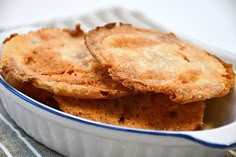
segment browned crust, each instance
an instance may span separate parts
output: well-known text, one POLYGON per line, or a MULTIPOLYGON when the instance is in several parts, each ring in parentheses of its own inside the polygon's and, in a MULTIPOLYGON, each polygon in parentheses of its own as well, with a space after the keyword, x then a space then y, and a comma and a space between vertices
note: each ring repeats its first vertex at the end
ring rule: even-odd
POLYGON ((84 32, 80 29, 80 25, 77 25, 75 30, 64 29, 62 30, 55 28, 46 29, 46 28, 23 35, 13 36, 4 45, 1 60, 1 72, 6 78, 11 77, 22 83, 30 84, 34 86, 58 95, 82 98, 111 98, 123 96, 129 94, 129 90, 111 79, 105 69, 97 63, 95 59, 89 54, 87 49, 83 42, 84 32), (68 52, 64 49, 68 47, 68 52), (78 60, 74 59, 78 56, 78 60))
POLYGON ((101 100, 76 99, 65 97, 53 96, 58 103, 61 110, 67 113, 84 118, 95 121, 115 125, 128 127, 135 128, 145 129, 162 130, 173 130, 177 131, 196 130, 201 128, 203 124, 203 118, 205 106, 204 102, 196 102, 189 104, 179 104, 171 102, 167 96, 160 94, 147 94, 143 94, 134 96, 130 96, 116 99, 99 99, 101 100))
POLYGON ((224 67, 226 71, 226 75, 223 75, 223 77, 225 77, 228 81, 225 82, 226 88, 216 97, 221 97, 229 93, 231 88, 234 86, 235 82, 235 74, 236 76, 234 69, 233 70, 233 65, 225 62, 221 59, 214 55, 209 53, 210 52, 205 51, 207 54, 213 57, 219 61, 224 67))
POLYGON ((81 26, 82 25, 78 24, 76 25, 74 30, 70 29, 63 29, 63 31, 67 31, 72 37, 79 37, 84 36, 84 32, 81 28, 81 26))
POLYGON ((17 33, 13 33, 15 34, 11 34, 10 36, 3 40, 5 41, 1 42, 4 44, 9 41, 14 37, 18 35, 17 33))
POLYGON ((11 73, 7 73, 7 74, 2 71, 0 71, 2 76, 8 83, 21 92, 26 95, 48 106, 52 107, 56 109, 58 109, 58 103, 54 100, 53 95, 53 94, 47 91, 43 90, 39 88, 34 87, 32 84, 25 82, 20 82, 13 76, 15 75, 11 73))
MULTIPOLYGON (((106 25, 102 27, 98 27, 95 29, 90 31, 85 37, 85 43, 89 50, 92 55, 103 65, 107 68, 109 73, 113 80, 120 82, 125 86, 137 92, 153 92, 162 93, 170 95, 171 100, 177 102, 181 103, 185 103, 213 98, 214 97, 220 97, 228 94, 234 83, 235 74, 231 64, 226 63, 218 58, 190 44, 188 44, 178 39, 173 33, 167 34, 162 33, 157 31, 140 28, 133 27, 128 24, 118 24, 112 23, 106 25), (148 35, 160 38, 158 42, 166 44, 175 45, 180 47, 179 50, 185 52, 176 54, 178 56, 182 57, 183 62, 191 62, 191 60, 195 61, 194 58, 188 58, 188 52, 190 48, 193 54, 194 50, 201 55, 205 60, 198 57, 195 59, 201 63, 201 61, 204 67, 207 63, 207 59, 211 59, 211 63, 216 64, 219 66, 223 66, 222 71, 224 70, 220 76, 218 73, 216 78, 213 77, 208 77, 206 73, 190 71, 191 75, 182 74, 183 80, 174 80, 168 84, 162 86, 157 82, 161 81, 155 81, 156 76, 163 79, 168 81, 168 79, 165 70, 162 75, 161 69, 157 70, 158 75, 154 74, 153 76, 147 73, 142 77, 139 76, 139 69, 134 70, 135 66, 134 65, 139 63, 132 60, 132 55, 129 59, 125 58, 128 53, 136 53, 136 48, 132 49, 132 42, 129 46, 126 41, 124 42, 125 46, 132 52, 125 53, 121 43, 112 46, 118 46, 118 48, 121 48, 119 52, 112 52, 113 49, 109 49, 104 46, 104 40, 111 36, 126 35, 139 35, 143 33, 148 35), (198 81, 198 74, 207 78, 208 83, 206 83, 200 86, 193 81, 198 81), (122 55, 116 55, 116 53, 122 53, 122 55), (212 83, 216 79, 220 81, 212 83), (150 80, 154 83, 146 83, 150 80), (191 81, 194 82, 190 86, 191 81), (150 79, 148 80, 144 78, 146 78, 150 79), (116 61, 119 60, 119 63, 116 61), (210 80, 210 78, 214 80, 210 80)), ((145 40, 142 42, 137 43, 140 44, 148 47, 148 42, 146 46, 145 44, 145 40)), ((119 42, 123 40, 124 39, 119 39, 119 42)), ((210 75, 214 75, 213 71, 210 75)), ((147 36, 143 35, 144 39, 147 36)), ((159 63, 154 63, 158 66, 159 63)), ((218 70, 215 68, 216 72, 218 70)), ((204 81, 204 78, 201 79, 204 81)), ((174 66, 170 65, 174 68, 174 66)), ((211 68, 211 66, 207 66, 211 68)))

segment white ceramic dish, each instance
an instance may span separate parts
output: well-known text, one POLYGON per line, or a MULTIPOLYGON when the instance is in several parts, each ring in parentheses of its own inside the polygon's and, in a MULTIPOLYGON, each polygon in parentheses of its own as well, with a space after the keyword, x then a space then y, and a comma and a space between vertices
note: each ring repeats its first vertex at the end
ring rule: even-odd
MULTIPOLYGON (((227 98, 222 99, 218 99, 214 102, 219 104, 210 105, 207 109, 206 121, 220 127, 213 129, 198 131, 182 131, 178 132, 174 131, 162 131, 135 129, 104 124, 88 120, 73 116, 51 108, 26 96, 15 89, 7 83, 0 76, 0 93, 3 104, 6 110, 14 121, 28 134, 38 141, 50 148, 66 156, 82 156, 89 157, 93 156, 118 157, 158 157, 187 157, 191 156, 198 157, 211 156, 218 157, 223 156, 226 150, 231 148, 236 147, 236 103, 235 88, 227 98)), ((229 61, 235 65, 236 61, 236 56, 229 52, 209 47, 201 43, 191 39, 185 39, 187 40, 201 46, 203 48, 227 61, 229 61)), ((1 41, 12 32, 17 32, 22 33, 36 28, 25 28, 23 29, 18 29, 11 32, 6 32, 0 35, 0 41, 1 41)))

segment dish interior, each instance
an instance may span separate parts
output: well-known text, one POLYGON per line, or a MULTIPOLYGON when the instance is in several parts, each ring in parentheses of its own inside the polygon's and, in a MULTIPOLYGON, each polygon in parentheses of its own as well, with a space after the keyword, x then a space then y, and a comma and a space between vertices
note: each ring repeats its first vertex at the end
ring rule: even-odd
POLYGON ((216 128, 222 126, 229 124, 235 121, 236 121, 236 96, 235 98, 236 92, 236 84, 229 94, 223 97, 219 98, 215 98, 208 100, 206 100, 206 107, 204 117, 204 129, 216 128))

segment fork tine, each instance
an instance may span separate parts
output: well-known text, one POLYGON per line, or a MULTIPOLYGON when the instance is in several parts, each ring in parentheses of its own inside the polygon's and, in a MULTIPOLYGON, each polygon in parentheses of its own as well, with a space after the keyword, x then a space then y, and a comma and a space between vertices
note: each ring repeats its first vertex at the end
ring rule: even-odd
POLYGON ((87 28, 87 32, 88 30, 93 29, 97 27, 98 26, 100 26, 106 24, 106 23, 103 19, 98 17, 96 14, 96 12, 82 17, 80 19, 82 23, 80 24, 84 25, 83 24, 87 26, 88 29, 87 28))
POLYGON ((87 17, 89 16, 82 16, 79 18, 81 22, 81 25, 84 25, 87 29, 91 29, 91 28, 95 27, 95 22, 94 24, 90 18, 87 17))
POLYGON ((122 23, 126 22, 123 20, 115 14, 114 15, 113 10, 117 8, 112 8, 113 9, 105 10, 100 10, 96 13, 97 17, 101 19, 104 23, 109 23, 114 22, 118 23, 119 22, 124 22, 122 23))
POLYGON ((151 25, 147 24, 149 23, 144 23, 142 20, 138 19, 131 14, 131 11, 128 11, 124 9, 118 8, 116 8, 111 12, 119 18, 126 23, 131 23, 133 25, 146 28, 151 28, 151 25))
POLYGON ((170 32, 159 23, 158 25, 153 22, 141 13, 136 11, 134 11, 132 12, 131 13, 132 18, 136 18, 136 20, 138 20, 143 23, 144 23, 149 26, 150 26, 150 28, 156 29, 163 32, 170 32))
POLYGON ((164 32, 168 32, 168 30, 163 27, 164 26, 158 25, 157 25, 150 20, 146 17, 140 12, 136 11, 131 11, 121 8, 115 8, 113 11, 114 14, 127 23, 130 23, 136 26, 147 28, 157 29, 158 30, 164 32))

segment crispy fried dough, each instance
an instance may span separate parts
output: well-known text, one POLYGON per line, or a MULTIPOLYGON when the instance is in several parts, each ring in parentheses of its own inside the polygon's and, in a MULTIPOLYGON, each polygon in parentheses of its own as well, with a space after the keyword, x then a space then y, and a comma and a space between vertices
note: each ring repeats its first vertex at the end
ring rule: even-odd
POLYGON ((37 31, 22 35, 14 35, 4 41, 4 45, 1 60, 1 71, 7 81, 11 77, 24 84, 31 84, 37 87, 58 95, 82 98, 110 98, 123 96, 129 94, 128 90, 119 83, 112 80, 109 76, 107 70, 98 63, 89 53, 84 43, 84 34, 82 30, 81 31, 78 25, 76 30, 71 30, 65 29, 63 30, 55 28, 47 29, 41 29, 37 31))
POLYGON ((7 76, 9 77, 4 77, 5 76, 3 72, 3 75, 2 75, 9 84, 10 84, 15 88, 26 95, 48 106, 58 109, 58 105, 56 101, 54 100, 53 95, 53 94, 49 92, 42 89, 37 88, 30 84, 26 83, 24 83, 20 82, 13 77, 9 75, 7 76))
POLYGON ((89 32, 85 38, 85 42, 90 52, 100 63, 108 68, 108 71, 113 80, 121 82, 125 86, 134 90, 134 91, 151 92, 163 93, 169 95, 172 101, 180 103, 185 103, 208 99, 215 97, 220 97, 226 95, 233 86, 235 74, 232 68, 232 65, 224 62, 218 58, 190 44, 184 42, 176 38, 174 34, 165 34, 157 31, 133 27, 131 25, 123 24, 118 25, 114 24, 108 24, 103 27, 99 27, 89 32))
POLYGON ((89 99, 76 99, 67 97, 53 96, 58 103, 60 109, 65 112, 79 117, 104 123, 135 128, 149 129, 162 130, 193 130, 200 129, 203 123, 203 117, 204 113, 205 105, 203 101, 186 104, 181 104, 173 103, 166 95, 160 94, 145 94, 141 95, 131 96, 121 98, 113 99, 99 99, 95 100, 89 99))

